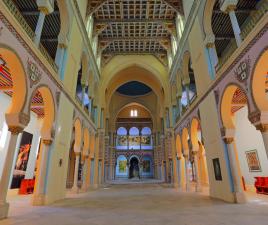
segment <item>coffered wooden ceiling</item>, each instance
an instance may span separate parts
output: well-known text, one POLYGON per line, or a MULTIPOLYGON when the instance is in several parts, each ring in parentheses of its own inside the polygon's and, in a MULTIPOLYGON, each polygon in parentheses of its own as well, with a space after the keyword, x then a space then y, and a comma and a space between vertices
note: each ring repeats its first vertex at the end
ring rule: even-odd
POLYGON ((102 59, 103 63, 107 63, 113 56, 120 54, 151 54, 157 57, 162 63, 167 64, 167 52, 170 48, 170 37, 172 34, 176 35, 175 23, 176 13, 182 13, 182 5, 181 1, 169 0, 171 1, 157 0, 112 0, 100 1, 94 0, 89 2, 88 7, 88 14, 94 17, 94 34, 98 35, 99 45, 99 53, 102 53, 102 59))

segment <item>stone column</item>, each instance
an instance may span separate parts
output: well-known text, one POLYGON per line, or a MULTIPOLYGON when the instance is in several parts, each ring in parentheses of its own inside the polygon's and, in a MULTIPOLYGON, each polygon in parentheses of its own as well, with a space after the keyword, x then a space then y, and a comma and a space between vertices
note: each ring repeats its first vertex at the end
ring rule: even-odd
POLYGON ((185 86, 187 99, 187 106, 190 107, 190 92, 189 88, 190 84, 188 82, 185 86))
POLYGON ((9 208, 9 203, 6 202, 7 193, 9 188, 9 183, 11 175, 12 169, 12 165, 13 163, 16 146, 19 133, 23 132, 23 128, 18 126, 11 126, 10 125, 9 130, 11 134, 8 147, 7 152, 6 158, 4 164, 2 175, 0 182, 0 219, 3 219, 7 217, 9 208))
POLYGON ((84 157, 85 157, 83 166, 83 170, 81 171, 83 171, 82 176, 82 185, 81 190, 84 192, 86 192, 88 188, 87 181, 88 165, 88 163, 89 155, 85 155, 84 157))
POLYGON ((236 18, 235 12, 236 6, 238 2, 238 0, 224 0, 224 1, 221 6, 221 10, 226 13, 228 13, 230 18, 233 30, 237 45, 239 47, 241 44, 242 43, 241 32, 238 21, 237 20, 237 16, 236 18))
POLYGON ((84 102, 85 94, 86 84, 83 83, 81 84, 82 88, 82 95, 81 99, 82 103, 82 106, 84 106, 84 102))
POLYGON ((202 190, 202 188, 200 176, 200 172, 198 168, 198 151, 193 151, 194 161, 195 170, 196 182, 196 188, 195 186, 196 192, 201 192, 202 190))
POLYGON ((256 129, 260 131, 262 135, 263 141, 265 148, 267 157, 268 159, 268 125, 266 124, 258 124, 257 126, 256 124, 256 129))
POLYGON ((42 147, 41 145, 40 153, 39 157, 40 157, 38 161, 37 174, 35 182, 34 192, 32 202, 33 205, 44 205, 45 203, 45 186, 47 171, 48 160, 49 150, 52 143, 52 140, 43 140, 42 147))
POLYGON ((181 173, 181 156, 178 156, 177 163, 177 170, 178 184, 178 189, 181 190, 182 189, 182 185, 181 182, 182 184, 181 173))
POLYGON ((44 23, 46 14, 45 13, 44 11, 40 10, 38 21, 35 31, 35 36, 34 41, 37 46, 39 46, 40 41, 42 33, 44 23))
POLYGON ((65 60, 65 56, 64 56, 67 50, 67 44, 68 42, 66 38, 65 41, 59 40, 59 41, 56 53, 55 62, 58 68, 58 74, 61 80, 65 79, 64 78, 64 71, 63 71, 65 64, 64 66, 65 62, 64 62, 65 60))
POLYGON ((181 96, 177 96, 177 100, 178 114, 177 116, 181 117, 182 113, 182 108, 181 97, 183 96, 179 95, 181 96))
POLYGON ((91 181, 91 158, 88 156, 87 155, 85 160, 86 164, 85 170, 86 168, 85 177, 84 175, 85 179, 83 183, 82 189, 85 191, 88 191, 89 187, 90 189, 91 181))
POLYGON ((186 191, 190 191, 190 179, 189 181, 190 177, 188 168, 189 160, 189 155, 184 154, 183 157, 184 155, 185 161, 185 175, 186 187, 186 191))
POLYGON ((215 69, 218 64, 218 58, 215 45, 215 35, 213 34, 209 35, 207 35, 205 39, 204 43, 207 49, 208 53, 209 62, 212 72, 211 70, 212 79, 215 79, 216 75, 216 71, 215 69))
POLYGON ((72 189, 73 194, 74 193, 78 193, 79 190, 78 185, 78 178, 79 164, 80 156, 80 152, 75 152, 76 157, 75 160, 75 166, 74 177, 74 181, 72 189))
POLYGON ((224 140, 227 146, 229 159, 230 163, 232 177, 234 189, 234 193, 235 201, 238 203, 245 203, 246 201, 246 197, 244 191, 242 187, 242 180, 241 176, 239 172, 238 163, 236 156, 236 150, 234 147, 234 140, 231 136, 231 138, 224 138, 224 140))

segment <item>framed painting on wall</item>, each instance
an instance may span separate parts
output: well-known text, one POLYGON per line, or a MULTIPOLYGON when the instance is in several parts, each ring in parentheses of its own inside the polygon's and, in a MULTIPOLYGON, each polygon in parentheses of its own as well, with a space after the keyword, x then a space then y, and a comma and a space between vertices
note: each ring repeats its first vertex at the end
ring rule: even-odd
POLYGON ((24 179, 28 163, 29 156, 31 148, 33 136, 33 134, 23 131, 19 148, 18 155, 16 160, 15 167, 13 174, 12 184, 11 185, 11 189, 21 188, 20 187, 20 186, 22 179, 24 179))
POLYGON ((261 172, 261 168, 259 159, 257 150, 250 150, 245 152, 247 159, 249 170, 251 172, 261 172))
POLYGON ((214 160, 213 158, 213 163, 215 178, 217 181, 221 181, 222 179, 221 169, 220 164, 219 158, 215 158, 214 160))

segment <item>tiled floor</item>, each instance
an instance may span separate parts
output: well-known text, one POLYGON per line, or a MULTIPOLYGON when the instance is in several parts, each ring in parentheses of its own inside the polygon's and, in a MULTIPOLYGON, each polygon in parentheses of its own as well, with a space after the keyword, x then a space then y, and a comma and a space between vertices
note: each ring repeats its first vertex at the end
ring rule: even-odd
POLYGON ((268 203, 267 198, 263 197, 256 200, 251 196, 249 203, 242 205, 223 203, 225 202, 210 199, 209 197, 203 194, 178 192, 168 187, 164 187, 160 184, 133 184, 129 185, 110 185, 97 191, 92 192, 85 194, 71 195, 65 200, 58 202, 51 206, 41 207, 31 207, 29 197, 12 196, 10 200, 11 206, 9 219, 0 222, 1 225, 9 225, 13 224, 26 225, 69 225, 73 224, 80 225, 86 224, 91 225, 179 225, 225 225, 268 225, 268 203))

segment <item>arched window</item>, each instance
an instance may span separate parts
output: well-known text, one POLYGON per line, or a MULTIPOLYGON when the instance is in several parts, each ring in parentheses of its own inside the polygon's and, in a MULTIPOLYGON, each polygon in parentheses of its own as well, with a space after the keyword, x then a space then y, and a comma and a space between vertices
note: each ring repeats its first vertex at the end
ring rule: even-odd
POLYGON ((140 138, 139 129, 136 127, 132 127, 131 129, 130 127, 129 134, 129 149, 140 149, 140 138))
POLYGON ((132 127, 131 129, 130 127, 129 134, 131 136, 139 136, 139 129, 136 127, 132 127))
POLYGON ((151 135, 151 129, 149 127, 145 127, 143 128, 142 129, 141 134, 144 135, 151 135))
POLYGON ((141 132, 141 148, 144 150, 148 149, 152 149, 152 138, 151 133, 152 135, 151 129, 148 127, 144 127, 141 132))
POLYGON ((122 127, 120 127, 119 129, 118 127, 117 134, 117 142, 116 146, 117 144, 116 148, 118 149, 122 149, 126 150, 127 148, 127 144, 128 146, 127 141, 128 143, 127 136, 127 132, 126 128, 122 127))
POLYGON ((119 127, 117 130, 117 135, 118 135, 122 136, 127 135, 127 131, 126 128, 123 127, 119 127))

